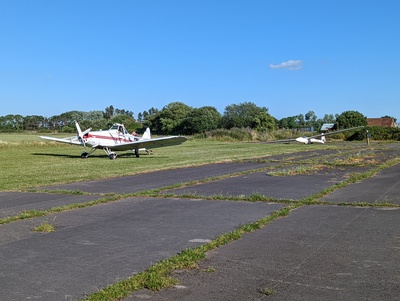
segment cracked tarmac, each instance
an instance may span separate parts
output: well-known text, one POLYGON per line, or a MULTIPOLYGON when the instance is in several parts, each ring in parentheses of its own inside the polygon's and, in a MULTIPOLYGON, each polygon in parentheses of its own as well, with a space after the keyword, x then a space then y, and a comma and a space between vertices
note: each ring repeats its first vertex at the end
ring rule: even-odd
MULTIPOLYGON (((276 156, 254 161, 225 163, 156 172, 112 179, 68 184, 42 188, 46 192, 0 192, 1 218, 28 210, 45 210, 53 207, 96 200, 106 193, 122 194, 164 187, 179 183, 198 182, 176 189, 162 191, 169 197, 131 197, 108 203, 0 225, 0 300, 81 300, 85 295, 144 270, 161 259, 168 258, 189 247, 197 246, 235 229, 241 224, 253 222, 287 205, 282 203, 211 200, 184 197, 186 195, 211 196, 215 195, 244 196, 258 194, 277 199, 298 201, 346 179, 353 173, 373 169, 379 164, 398 157, 400 145, 395 143, 385 145, 379 150, 357 149, 349 154, 370 153, 376 159, 366 166, 340 165, 306 174, 271 176, 268 172, 310 162, 330 162, 348 157, 348 153, 326 150, 276 156), (48 220, 56 225, 57 231, 47 234, 35 233, 32 228, 48 220), (63 194, 60 190, 77 190, 91 194, 85 195, 63 194)), ((259 230, 246 234, 240 239, 210 252, 196 270, 174 272, 181 285, 156 292, 142 290, 132 293, 126 300, 328 300, 397 300, 400 293, 400 276, 398 272, 400 259, 400 164, 382 170, 372 177, 336 190, 320 199, 324 204, 303 206, 292 211, 288 217, 276 220, 259 230), (364 202, 375 204, 386 203, 384 207, 334 206, 344 202, 357 204, 364 202), (205 272, 209 266, 213 272, 205 272)))

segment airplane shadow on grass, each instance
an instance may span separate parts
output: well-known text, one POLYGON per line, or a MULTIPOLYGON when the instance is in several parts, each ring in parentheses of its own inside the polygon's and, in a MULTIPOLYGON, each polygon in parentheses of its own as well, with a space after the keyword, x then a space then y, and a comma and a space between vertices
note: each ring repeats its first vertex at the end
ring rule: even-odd
MULTIPOLYGON (((71 159, 90 160, 91 160, 91 158, 108 158, 107 154, 91 155, 90 158, 85 158, 83 159, 78 155, 57 154, 45 153, 32 153, 33 156, 42 156, 47 157, 45 156, 52 157, 62 157, 71 159)), ((155 156, 144 154, 140 155, 140 158, 136 158, 135 154, 133 153, 120 153, 122 154, 118 154, 118 158, 140 159, 149 159, 153 157, 155 156)), ((165 156, 157 156, 157 158, 168 158, 165 156)))

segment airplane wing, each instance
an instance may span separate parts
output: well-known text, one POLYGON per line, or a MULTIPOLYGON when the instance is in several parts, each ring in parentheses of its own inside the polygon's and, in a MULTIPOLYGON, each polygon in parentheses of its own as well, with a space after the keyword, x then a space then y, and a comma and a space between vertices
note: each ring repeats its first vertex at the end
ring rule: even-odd
POLYGON ((47 140, 59 142, 68 144, 79 145, 83 145, 77 136, 66 138, 57 138, 46 136, 39 136, 39 138, 45 139, 47 140))
MULTIPOLYGON (((149 149, 168 146, 172 146, 181 144, 186 141, 187 141, 187 138, 182 136, 171 136, 167 137, 155 138, 147 140, 142 140, 126 143, 118 144, 111 147, 109 148, 115 151, 123 151, 128 150, 139 149, 144 148, 149 149)), ((101 147, 101 145, 98 146, 101 147)))
POLYGON ((308 138, 318 138, 322 136, 332 135, 335 134, 348 131, 359 129, 365 127, 363 126, 359 126, 355 127, 339 130, 331 132, 323 133, 313 136, 307 137, 308 138))
POLYGON ((291 142, 297 141, 295 140, 298 138, 294 138, 290 139, 280 140, 275 140, 260 142, 263 144, 277 143, 281 143, 288 144, 291 142))
POLYGON ((355 127, 344 129, 326 133, 322 133, 317 135, 310 136, 306 136, 295 138, 288 139, 282 140, 277 140, 262 142, 265 143, 288 143, 297 141, 298 142, 303 142, 304 144, 304 141, 317 138, 321 138, 323 136, 331 135, 343 132, 354 130, 355 130, 365 127, 363 126, 358 126, 356 127, 355 127), (301 141, 299 141, 299 139, 304 139, 301 141))

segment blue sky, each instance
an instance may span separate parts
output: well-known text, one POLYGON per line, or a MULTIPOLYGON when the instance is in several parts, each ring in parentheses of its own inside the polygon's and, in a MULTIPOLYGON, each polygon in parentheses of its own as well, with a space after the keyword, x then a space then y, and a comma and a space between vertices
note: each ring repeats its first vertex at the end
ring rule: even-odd
POLYGON ((110 105, 138 113, 154 107, 160 109, 171 102, 180 101, 192 107, 215 106, 222 114, 226 106, 248 101, 269 109, 270 114, 279 119, 313 111, 321 118, 326 114, 338 114, 348 110, 356 110, 368 117, 380 117, 387 114, 400 120, 400 38, 400 1, 396 0, 303 0, 242 0, 201 0, 114 0, 0 0, 0 116, 11 114, 52 116, 73 110, 86 111, 103 110, 110 105))

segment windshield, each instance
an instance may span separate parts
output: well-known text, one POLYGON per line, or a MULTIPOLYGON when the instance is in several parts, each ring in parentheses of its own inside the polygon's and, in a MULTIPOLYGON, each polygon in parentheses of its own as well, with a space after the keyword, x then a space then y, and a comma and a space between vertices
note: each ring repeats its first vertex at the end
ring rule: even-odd
POLYGON ((117 130, 121 133, 124 134, 128 134, 128 132, 123 125, 119 124, 115 124, 109 129, 112 130, 117 130))

